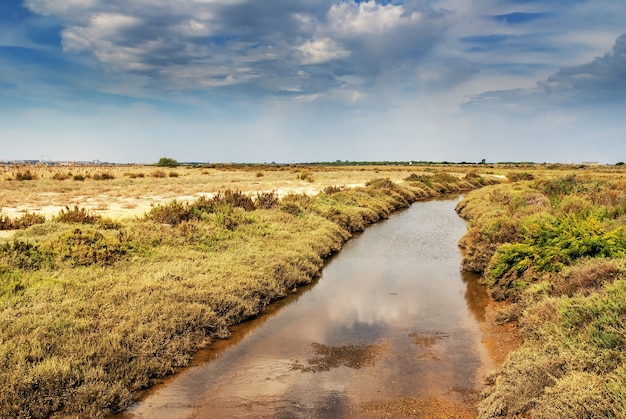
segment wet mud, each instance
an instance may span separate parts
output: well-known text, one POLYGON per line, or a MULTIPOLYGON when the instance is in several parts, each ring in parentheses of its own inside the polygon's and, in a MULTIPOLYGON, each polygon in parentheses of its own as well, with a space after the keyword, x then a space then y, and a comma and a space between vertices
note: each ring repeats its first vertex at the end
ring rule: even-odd
POLYGON ((425 418, 473 418, 477 416, 475 405, 488 373, 501 362, 515 340, 489 321, 493 308, 478 277, 460 270, 461 256, 457 244, 466 229, 465 222, 454 213, 455 199, 419 203, 368 229, 358 237, 348 242, 342 251, 327 264, 320 279, 313 285, 302 289, 258 318, 234 328, 232 339, 216 343, 196 357, 194 365, 153 390, 139 403, 120 416, 126 418, 381 418, 398 417, 425 418))

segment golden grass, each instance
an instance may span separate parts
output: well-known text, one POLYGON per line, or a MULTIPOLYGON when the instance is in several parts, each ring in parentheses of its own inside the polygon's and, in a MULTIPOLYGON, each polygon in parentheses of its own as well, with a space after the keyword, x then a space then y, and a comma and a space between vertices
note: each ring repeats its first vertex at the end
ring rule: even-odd
POLYGON ((298 179, 303 168, 263 168, 259 177, 260 168, 175 168, 179 176, 155 177, 148 175, 156 168, 105 168, 115 179, 94 180, 94 172, 103 168, 56 168, 86 177, 83 181, 53 179, 56 170, 44 168, 30 170, 36 180, 2 180, 4 208, 61 206, 65 211, 53 213, 46 222, 11 234, 0 249, 0 389, 0 417, 100 417, 124 409, 136 398, 139 391, 188 363, 193 353, 214 339, 227 337, 232 325, 257 315, 265 306, 320 274, 325 258, 339 250, 352 233, 388 216, 391 212, 410 203, 447 192, 466 190, 489 182, 489 177, 440 176, 427 184, 401 181, 415 171, 408 168, 307 168, 314 182, 298 179), (224 202, 198 201, 196 197, 228 190, 241 190, 253 197, 256 192, 275 191, 283 198, 269 209, 247 210, 224 202), (138 201, 133 211, 117 214, 98 211, 84 204, 113 206, 119 201, 130 207, 129 198, 138 201), (156 221, 149 209, 186 216, 169 222, 156 221), (324 193, 316 192, 332 185, 341 185, 324 193), (171 199, 188 198, 173 206, 171 199), (145 173, 133 177, 126 173, 145 173))

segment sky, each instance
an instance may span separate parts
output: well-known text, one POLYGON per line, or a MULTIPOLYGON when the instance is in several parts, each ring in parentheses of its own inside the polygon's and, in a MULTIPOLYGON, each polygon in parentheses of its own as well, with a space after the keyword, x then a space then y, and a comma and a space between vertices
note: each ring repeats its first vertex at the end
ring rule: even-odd
POLYGON ((611 164, 626 160, 626 0, 86 0, 0 0, 0 160, 23 159, 152 163, 165 156, 184 162, 288 163, 338 161, 558 162, 565 163, 597 162, 611 164))

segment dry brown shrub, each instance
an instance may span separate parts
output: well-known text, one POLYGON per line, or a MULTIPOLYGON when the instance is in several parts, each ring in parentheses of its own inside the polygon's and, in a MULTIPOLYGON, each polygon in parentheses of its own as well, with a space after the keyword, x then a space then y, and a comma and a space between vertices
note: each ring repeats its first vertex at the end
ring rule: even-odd
POLYGON ((269 209, 273 208, 279 204, 279 199, 277 195, 273 192, 261 192, 257 193, 256 198, 256 207, 262 209, 269 209))
POLYGON ((69 207, 67 205, 65 209, 60 211, 58 215, 54 217, 54 221, 67 223, 88 224, 94 224, 101 221, 102 217, 91 212, 84 208, 80 208, 76 206, 72 209, 69 207))
POLYGON ((67 173, 56 172, 52 177, 52 179, 61 181, 64 180, 70 179, 72 177, 71 173, 67 173))
POLYGON ((102 173, 97 173, 92 176, 92 179, 97 180, 110 180, 115 179, 115 176, 108 172, 100 172, 102 173))
POLYGON ((593 259, 583 262, 575 266, 566 268, 558 275, 553 280, 554 292, 558 295, 563 295, 572 296, 577 293, 588 295, 600 288, 606 283, 612 282, 621 275, 620 270, 615 260, 611 259, 593 259))
POLYGON ((298 179, 306 181, 310 183, 313 183, 314 181, 313 173, 311 171, 307 170, 303 170, 298 176, 298 179))
POLYGON ((328 195, 331 195, 340 192, 345 189, 345 188, 341 186, 331 185, 324 188, 323 191, 325 193, 328 195))
POLYGON ((542 328, 546 323, 558 324, 560 317, 558 311, 559 304, 557 299, 551 298, 547 298, 536 304, 525 312, 521 321, 520 332, 527 338, 541 339, 542 328))
POLYGON ((14 219, 4 214, 0 214, 0 230, 18 230, 25 229, 33 225, 37 224, 41 224, 45 222, 45 216, 40 214, 32 213, 27 212, 20 217, 14 219))

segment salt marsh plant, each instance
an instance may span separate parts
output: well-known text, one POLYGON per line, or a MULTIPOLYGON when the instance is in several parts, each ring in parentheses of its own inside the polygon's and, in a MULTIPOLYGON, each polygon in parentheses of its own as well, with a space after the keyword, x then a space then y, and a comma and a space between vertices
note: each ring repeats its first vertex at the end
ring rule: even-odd
POLYGON ((524 342, 520 349, 511 353, 500 369, 494 373, 479 408, 481 418, 521 417, 556 418, 626 417, 626 377, 624 373, 626 340, 626 219, 621 209, 626 199, 626 180, 621 177, 608 179, 601 177, 567 175, 534 180, 527 177, 518 182, 489 187, 469 194, 456 208, 469 222, 468 233, 461 242, 467 253, 463 262, 466 269, 483 272, 493 298, 510 301, 500 319, 517 323, 524 342))

